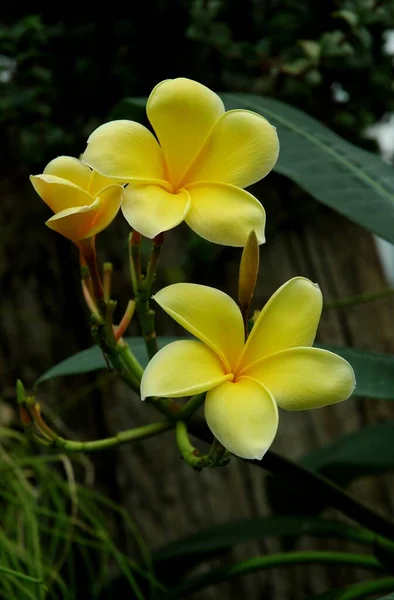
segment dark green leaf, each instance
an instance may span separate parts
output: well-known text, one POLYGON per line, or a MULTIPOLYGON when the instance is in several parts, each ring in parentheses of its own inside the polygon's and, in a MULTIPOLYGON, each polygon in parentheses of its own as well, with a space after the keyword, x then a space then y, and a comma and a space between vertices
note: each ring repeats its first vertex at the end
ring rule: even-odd
POLYGON ((242 108, 258 112, 267 118, 278 130, 281 146, 280 158, 274 170, 292 179, 315 198, 385 239, 394 243, 394 171, 391 165, 385 163, 377 156, 359 148, 344 140, 313 118, 293 107, 277 100, 249 94, 227 94, 221 94, 227 109, 242 108))
MULTIPOLYGON (((62 361, 47 371, 36 380, 36 385, 48 380, 56 377, 87 373, 93 371, 108 368, 101 350, 98 346, 93 346, 62 361)), ((144 339, 138 336, 125 338, 125 340, 143 367, 147 366, 148 358, 146 351, 144 339)), ((161 337, 158 341, 160 348, 173 341, 180 338, 172 337, 161 337)))
POLYGON ((357 385, 354 395, 360 397, 388 400, 394 400, 394 356, 387 354, 359 349, 340 347, 328 345, 316 345, 319 347, 329 350, 338 354, 348 361, 355 370, 357 385))
MULTIPOLYGON (((394 420, 381 424, 369 425, 358 431, 344 436, 332 443, 317 449, 300 460, 303 465, 327 477, 332 481, 344 487, 353 480, 362 477, 373 476, 394 471, 394 420)), ((265 482, 268 499, 272 510, 278 514, 318 515, 326 506, 326 499, 313 493, 312 487, 300 487, 296 488, 283 478, 275 477, 268 477, 265 482)))
MULTIPOLYGON (((301 111, 281 101, 250 94, 221 93, 227 109, 243 108, 262 114, 278 129, 281 146, 280 156, 275 170, 294 181, 319 201, 327 205, 385 239, 394 243, 394 170, 377 156, 358 147, 344 140, 318 121, 301 111)), ((124 99, 115 107, 110 115, 111 119, 128 118, 144 122, 146 98, 137 97, 124 99)))
POLYGON ((146 106, 147 98, 141 97, 135 97, 133 98, 125 98, 118 103, 111 111, 109 115, 109 120, 128 119, 139 122, 143 122, 146 118, 146 106))
POLYGON ((201 558, 213 552, 232 548, 234 545, 253 540, 258 540, 271 536, 299 536, 306 535, 314 537, 321 537, 342 539, 371 543, 371 534, 361 529, 338 522, 315 518, 291 517, 268 517, 266 518, 246 519, 222 524, 215 526, 165 546, 153 554, 154 563, 176 560, 190 555, 201 558))
POLYGON ((316 450, 301 459, 301 463, 313 470, 320 472, 338 483, 345 484, 355 478, 386 473, 394 470, 394 420, 382 424, 369 425, 358 431, 344 436, 332 443, 316 450))

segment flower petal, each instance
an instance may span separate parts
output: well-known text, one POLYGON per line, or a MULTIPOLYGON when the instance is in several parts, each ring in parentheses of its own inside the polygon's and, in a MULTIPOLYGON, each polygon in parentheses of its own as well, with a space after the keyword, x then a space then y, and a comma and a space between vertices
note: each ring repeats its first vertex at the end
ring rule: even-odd
POLYGON ((255 197, 243 190, 231 185, 210 182, 190 185, 186 187, 191 199, 191 207, 186 219, 187 224, 200 236, 212 242, 229 246, 244 247, 251 229, 255 230, 260 245, 265 241, 264 233, 265 223, 265 210, 255 197))
POLYGON ((85 190, 88 190, 89 182, 91 177, 92 171, 88 166, 76 158, 68 156, 59 156, 48 163, 44 170, 44 174, 56 176, 71 182, 85 190))
POLYGON ((244 370, 245 375, 258 381, 268 388, 280 407, 289 410, 301 410, 321 407, 346 400, 353 393, 355 386, 355 377, 353 369, 349 363, 341 357, 331 352, 315 348, 292 348, 270 356, 244 370))
POLYGON ((87 192, 80 187, 69 181, 53 175, 44 174, 30 177, 30 180, 37 193, 52 210, 55 213, 71 208, 89 206, 93 201, 93 197, 87 192))
POLYGON ((156 86, 149 97, 147 105, 147 115, 154 129, 164 153, 170 182, 176 190, 182 178, 198 153, 212 128, 218 119, 224 112, 224 106, 219 96, 200 83, 184 78, 178 78, 171 80, 165 80, 156 86))
POLYGON ((232 370, 242 349, 244 341, 244 331, 242 317, 237 305, 228 295, 214 288, 196 284, 178 283, 165 287, 153 297, 163 309, 177 322, 212 349, 221 359, 228 373, 232 370))
POLYGON ((279 143, 276 129, 263 117, 255 113, 244 110, 232 110, 225 113, 216 123, 196 160, 186 175, 183 185, 201 181, 211 181, 231 184, 243 188, 255 183, 267 175, 275 165, 279 152, 279 143))
POLYGON ((124 216, 132 228, 136 230, 146 237, 153 238, 159 233, 171 229, 184 220, 188 212, 190 204, 190 199, 187 191, 181 190, 175 194, 170 193, 161 187, 154 185, 149 185, 139 186, 129 185, 125 191, 122 206, 122 211, 124 216))
POLYGON ((169 344, 160 350, 152 359, 144 372, 141 383, 141 398, 156 396, 173 398, 191 395, 206 391, 228 379, 229 375, 225 374, 222 364, 216 354, 202 343, 191 340, 181 340, 169 344))
POLYGON ((226 382, 208 392, 205 402, 205 416, 208 425, 213 434, 225 448, 239 457, 249 459, 262 459, 275 437, 278 425, 278 411, 277 406, 269 391, 256 381, 243 376, 236 382, 226 382))
POLYGON ((303 277, 297 277, 290 280, 280 287, 271 297, 261 312, 244 347, 244 351, 237 369, 238 373, 247 366, 269 355, 289 348, 301 346, 312 346, 315 337, 322 309, 322 295, 318 285, 303 277))
MULTIPOLYGON (((99 127, 89 136, 87 148, 82 158, 83 162, 103 175, 113 178, 122 183, 134 181, 144 183, 158 183, 165 178, 164 162, 161 150, 157 141, 151 132, 142 125, 133 121, 123 120, 117 120, 105 124, 99 127)), ((164 180, 162 185, 166 186, 164 180)))
POLYGON ((113 185, 102 190, 99 197, 88 206, 76 207, 68 208, 59 212, 47 221, 46 225, 74 242, 96 235, 109 225, 115 217, 120 207, 123 192, 123 188, 118 185, 113 185))

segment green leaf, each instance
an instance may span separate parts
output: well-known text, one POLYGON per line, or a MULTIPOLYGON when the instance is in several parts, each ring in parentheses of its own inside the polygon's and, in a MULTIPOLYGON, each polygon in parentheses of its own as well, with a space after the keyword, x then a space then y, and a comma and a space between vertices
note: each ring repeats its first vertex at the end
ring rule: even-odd
POLYGON ((120 101, 111 111, 108 118, 109 120, 128 119, 142 123, 146 120, 146 106, 147 98, 143 97, 136 97, 132 98, 125 98, 120 101))
MULTIPOLYGON (((101 349, 97 346, 93 346, 70 357, 62 361, 41 375, 36 382, 37 385, 55 377, 82 374, 98 370, 107 368, 107 364, 103 356, 101 349)), ((137 359, 144 368, 148 364, 148 356, 146 350, 144 339, 138 336, 125 338, 126 342, 135 355, 137 359)), ((159 349, 169 343, 178 339, 177 337, 162 337, 158 339, 159 349)))
POLYGON ((206 555, 216 552, 231 549, 234 545, 253 540, 259 540, 271 536, 291 537, 305 535, 316 537, 343 539, 370 544, 373 540, 373 534, 365 530, 339 522, 315 518, 299 517, 266 517, 268 518, 245 519, 221 524, 199 532, 163 547, 153 554, 153 559, 155 563, 171 561, 193 556, 196 560, 203 559, 206 555))
POLYGON ((394 420, 379 424, 369 425, 358 431, 346 435, 332 443, 316 450, 301 459, 301 463, 307 467, 318 472, 343 485, 358 477, 376 475, 386 473, 394 470, 394 420))
POLYGON ((318 200, 383 238, 394 243, 394 170, 377 156, 355 146, 344 140, 313 118, 293 107, 277 100, 249 94, 226 94, 221 94, 227 109, 242 108, 252 110, 265 116, 278 130, 281 147, 280 155, 275 170, 294 181, 318 200))
POLYGON ((336 353, 341 356, 351 364, 355 371, 357 384, 356 389, 353 395, 358 397, 379 399, 380 400, 394 400, 394 356, 387 354, 353 348, 316 344, 316 346, 336 353))
MULTIPOLYGON (((394 471, 394 420, 379 424, 369 425, 358 431, 348 434, 325 446, 317 449, 302 458, 299 462, 310 469, 323 475, 342 487, 346 487, 351 481, 361 477, 374 476, 394 471)), ((275 513, 280 514, 317 515, 327 506, 325 497, 316 495, 310 486, 296 487, 284 478, 269 476, 265 482, 266 490, 270 506, 275 513)))
MULTIPOLYGON (((391 165, 387 164, 377 156, 358 147, 344 140, 318 121, 301 111, 281 101, 250 94, 223 93, 221 96, 227 109, 243 108, 262 114, 278 129, 281 147, 279 159, 275 171, 288 177, 318 200, 383 238, 394 243, 394 172, 391 165)), ((146 98, 136 97, 123 99, 110 114, 111 119, 128 118, 142 122, 145 118, 146 98)), ((345 52, 342 44, 340 52, 345 52)), ((336 50, 338 45, 333 43, 336 50)))

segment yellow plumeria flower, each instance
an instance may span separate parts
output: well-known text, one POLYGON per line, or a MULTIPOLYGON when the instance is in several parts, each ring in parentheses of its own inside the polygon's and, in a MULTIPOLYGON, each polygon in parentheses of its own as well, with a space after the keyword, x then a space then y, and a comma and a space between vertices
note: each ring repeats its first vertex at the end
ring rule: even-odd
POLYGON ((76 158, 65 156, 60 156, 49 163, 42 174, 29 177, 36 191, 55 214, 47 221, 46 225, 76 243, 81 240, 92 237, 100 232, 110 224, 118 212, 124 190, 121 186, 95 172, 76 158))
POLYGON ((263 116, 246 110, 233 110, 226 112, 222 100, 205 86, 185 78, 161 81, 154 89, 147 102, 147 115, 157 137, 139 123, 123 120, 106 123, 93 132, 88 141, 88 146, 82 158, 91 167, 104 175, 131 184, 126 188, 122 209, 125 218, 134 229, 150 238, 185 221, 198 234, 209 241, 231 246, 244 246, 250 230, 255 229, 260 244, 264 242, 265 211, 256 198, 242 189, 266 177, 277 161, 279 146, 276 131, 263 116))
POLYGON ((154 298, 167 313, 200 341, 180 340, 167 345, 156 354, 145 369, 141 385, 141 396, 181 397, 208 391, 205 402, 205 415, 209 428, 222 445, 239 457, 250 459, 261 459, 273 441, 278 427, 278 406, 288 410, 301 410, 315 408, 343 401, 351 395, 355 386, 354 371, 349 363, 334 353, 312 347, 322 309, 322 297, 319 287, 307 279, 297 276, 279 288, 262 310, 246 342, 241 312, 235 302, 223 292, 206 286, 180 283, 163 288, 154 298))

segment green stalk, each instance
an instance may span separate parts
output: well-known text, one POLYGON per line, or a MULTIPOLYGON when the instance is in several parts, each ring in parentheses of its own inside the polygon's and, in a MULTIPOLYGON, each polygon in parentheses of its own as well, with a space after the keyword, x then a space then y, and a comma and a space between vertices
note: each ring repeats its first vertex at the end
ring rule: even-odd
POLYGON ((203 394, 198 394, 194 396, 189 400, 185 404, 178 414, 176 418, 182 421, 187 421, 200 407, 204 402, 206 393, 201 393, 203 394))
POLYGON ((160 254, 163 241, 163 234, 160 234, 154 238, 145 280, 141 273, 140 253, 141 235, 133 231, 129 239, 130 243, 130 268, 133 291, 135 296, 136 306, 136 312, 140 325, 142 334, 144 338, 149 358, 151 359, 158 351, 157 338, 155 328, 155 312, 150 308, 149 298, 158 260, 160 254))
POLYGON ((363 304, 390 297, 394 295, 394 288, 387 288, 378 292, 358 295, 346 298, 339 299, 335 299, 330 301, 324 302, 324 309, 340 308, 344 308, 356 306, 363 304))
POLYGON ((169 430, 174 426, 170 421, 162 421, 117 433, 115 436, 107 438, 91 441, 76 441, 70 440, 57 436, 50 442, 37 437, 35 439, 39 444, 56 449, 62 450, 68 452, 92 452, 104 450, 110 448, 126 443, 144 439, 158 435, 169 430))
POLYGON ((199 451, 190 443, 186 424, 182 421, 177 421, 175 431, 177 444, 181 455, 185 462, 194 469, 200 471, 205 467, 210 465, 212 459, 207 455, 201 456, 199 451))
MULTIPOLYGON (((381 567, 378 561, 374 557, 363 555, 349 553, 328 551, 295 551, 297 552, 281 553, 265 556, 261 556, 246 560, 233 565, 214 569, 202 575, 187 579, 178 586, 169 591, 165 596, 165 600, 174 600, 188 597, 193 593, 208 586, 215 585, 220 583, 242 575, 252 573, 259 570, 265 570, 273 568, 294 566, 308 564, 322 564, 326 565, 355 567, 377 571, 381 571, 381 567)), ((392 582, 394 579, 390 578, 392 582)))

